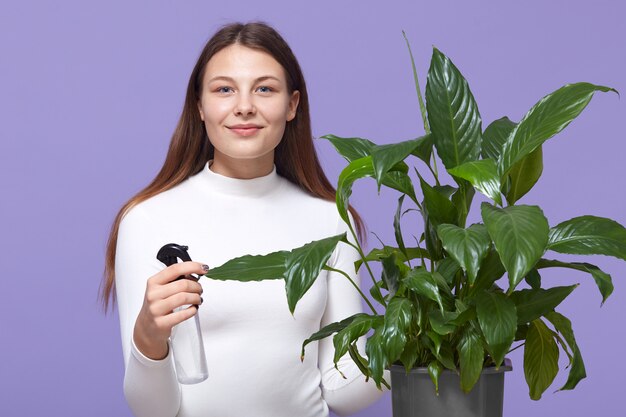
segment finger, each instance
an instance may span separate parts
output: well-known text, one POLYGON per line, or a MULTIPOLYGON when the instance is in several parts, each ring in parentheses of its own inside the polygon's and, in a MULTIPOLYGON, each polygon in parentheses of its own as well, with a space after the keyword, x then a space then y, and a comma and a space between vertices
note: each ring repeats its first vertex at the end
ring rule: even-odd
POLYGON ((150 294, 148 298, 154 301, 165 299, 173 295, 181 292, 202 294, 203 290, 202 285, 198 282, 188 279, 183 279, 181 280, 174 281, 167 284, 158 286, 154 289, 152 294, 150 294))
POLYGON ((196 305, 192 305, 184 309, 174 312, 173 312, 162 318, 164 326, 171 328, 180 323, 191 318, 197 313, 198 309, 196 305))
POLYGON ((151 304, 150 309, 150 313, 155 317, 161 317, 170 314, 173 310, 186 305, 200 305, 202 302, 201 294, 193 293, 180 292, 169 297, 151 304))
POLYGON ((182 275, 188 275, 193 273, 203 275, 208 271, 208 266, 198 262, 189 261, 185 262, 177 263, 167 267, 158 273, 152 276, 148 281, 155 284, 162 285, 173 281, 182 275))

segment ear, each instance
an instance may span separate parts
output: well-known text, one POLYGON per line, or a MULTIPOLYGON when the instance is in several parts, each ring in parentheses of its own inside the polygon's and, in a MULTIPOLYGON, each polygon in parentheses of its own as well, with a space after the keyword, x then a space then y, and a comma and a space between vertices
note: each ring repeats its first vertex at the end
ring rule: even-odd
POLYGON ((289 105, 288 106, 289 108, 287 116, 287 121, 291 121, 295 118, 300 97, 300 93, 298 90, 294 90, 296 91, 293 91, 289 101, 289 105))
POLYGON ((204 121, 204 117, 202 107, 200 100, 198 100, 197 103, 198 108, 201 120, 204 121))

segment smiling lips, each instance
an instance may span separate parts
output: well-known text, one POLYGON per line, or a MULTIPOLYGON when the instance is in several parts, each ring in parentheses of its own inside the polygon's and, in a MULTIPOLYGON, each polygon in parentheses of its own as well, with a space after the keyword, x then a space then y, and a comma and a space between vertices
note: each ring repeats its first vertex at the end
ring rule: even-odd
POLYGON ((239 125, 227 126, 233 132, 240 136, 246 137, 251 136, 258 132, 262 127, 258 125, 250 124, 237 124, 239 125))

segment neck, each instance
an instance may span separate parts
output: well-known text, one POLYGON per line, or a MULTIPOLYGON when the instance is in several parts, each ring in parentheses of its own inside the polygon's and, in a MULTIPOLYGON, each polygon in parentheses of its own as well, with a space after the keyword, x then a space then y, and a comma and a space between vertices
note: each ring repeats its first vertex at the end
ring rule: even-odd
POLYGON ((239 179, 252 179, 266 176, 272 172, 274 168, 274 153, 273 151, 259 158, 249 159, 238 159, 230 157, 215 150, 214 157, 210 166, 210 170, 223 176, 239 179))

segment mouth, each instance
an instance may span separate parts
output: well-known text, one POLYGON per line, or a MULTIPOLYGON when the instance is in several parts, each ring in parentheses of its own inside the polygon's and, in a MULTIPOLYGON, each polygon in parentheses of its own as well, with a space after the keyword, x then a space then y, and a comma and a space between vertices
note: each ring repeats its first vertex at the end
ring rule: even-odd
POLYGON ((262 127, 262 126, 251 124, 237 124, 239 125, 225 126, 230 130, 237 134, 237 135, 246 137, 251 136, 258 132, 262 127))

